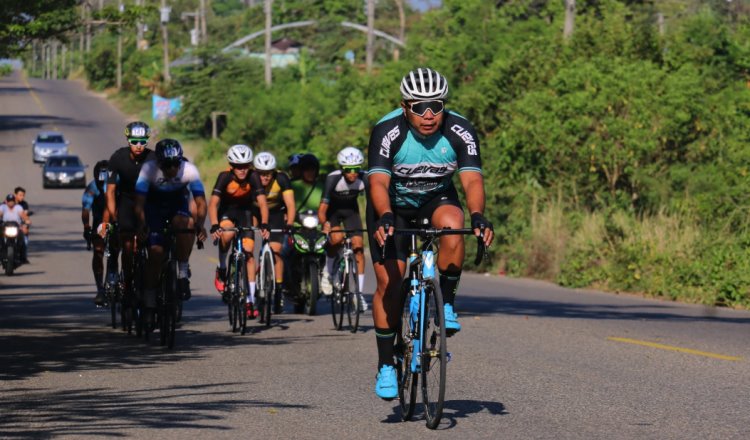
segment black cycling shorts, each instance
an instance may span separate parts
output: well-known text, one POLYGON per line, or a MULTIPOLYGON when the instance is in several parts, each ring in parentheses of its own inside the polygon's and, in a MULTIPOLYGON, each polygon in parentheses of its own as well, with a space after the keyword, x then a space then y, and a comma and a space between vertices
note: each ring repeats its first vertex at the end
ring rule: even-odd
POLYGON ((250 210, 246 209, 242 209, 235 206, 231 206, 225 209, 219 209, 218 214, 220 222, 224 220, 230 220, 234 223, 236 227, 248 227, 252 226, 252 222, 250 210))
POLYGON ((117 221, 120 232, 127 233, 135 233, 137 228, 137 221, 134 210, 135 204, 134 195, 130 194, 121 194, 117 202, 117 221))
MULTIPOLYGON (((455 187, 451 187, 441 194, 435 196, 422 206, 418 208, 402 208, 392 206, 395 222, 395 229, 425 227, 430 225, 432 215, 439 206, 450 205, 463 209, 460 203, 455 187)), ((410 241, 409 236, 401 235, 396 235, 389 238, 385 246, 385 259, 398 259, 406 262, 408 256, 410 241)), ((368 231, 370 252, 373 263, 381 261, 381 248, 373 237, 376 227, 377 218, 368 197, 368 201, 366 213, 366 219, 368 231)))
MULTIPOLYGON (((286 210, 275 209, 273 210, 269 210, 269 218, 268 224, 271 229, 282 229, 286 227, 286 210)), ((285 234, 276 232, 277 233, 271 233, 269 240, 270 242, 283 243, 285 234)), ((259 209, 253 209, 252 214, 258 226, 261 222, 260 213, 259 209)))
MULTIPOLYGON (((362 229, 362 220, 358 208, 339 208, 330 204, 327 213, 328 220, 332 227, 339 226, 343 223, 345 229, 349 230, 358 229, 362 229)), ((362 231, 352 234, 356 236, 363 236, 362 231)))

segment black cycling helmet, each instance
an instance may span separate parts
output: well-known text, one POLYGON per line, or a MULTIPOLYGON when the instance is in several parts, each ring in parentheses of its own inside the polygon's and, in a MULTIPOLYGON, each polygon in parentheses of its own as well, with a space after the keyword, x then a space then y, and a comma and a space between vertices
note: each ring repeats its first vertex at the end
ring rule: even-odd
POLYGON ((132 122, 127 125, 124 133, 127 138, 137 138, 146 139, 150 137, 151 131, 150 127, 144 122, 140 121, 135 121, 137 122, 132 122))
POLYGON ((108 160, 101 160, 96 163, 94 167, 94 179, 97 185, 101 187, 108 177, 108 160))
POLYGON ((296 153, 296 154, 289 155, 288 159, 288 163, 287 165, 289 168, 300 165, 300 158, 304 155, 300 153, 296 153))
POLYGON ((180 163, 183 159, 183 150, 180 143, 174 139, 167 138, 159 141, 155 147, 155 153, 157 162, 160 166, 169 163, 180 163))
POLYGON ((302 155, 299 159, 299 163, 300 169, 305 169, 314 168, 318 171, 320 167, 320 163, 317 157, 314 154, 308 153, 302 155))

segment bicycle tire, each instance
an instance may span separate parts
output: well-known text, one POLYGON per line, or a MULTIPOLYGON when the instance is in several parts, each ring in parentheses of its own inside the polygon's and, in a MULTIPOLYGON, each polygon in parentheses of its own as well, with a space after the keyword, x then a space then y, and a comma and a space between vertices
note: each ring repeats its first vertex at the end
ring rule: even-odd
POLYGON ((307 271, 306 287, 308 295, 305 304, 305 313, 309 316, 315 316, 317 309, 317 302, 320 291, 319 288, 319 268, 317 262, 313 262, 308 266, 307 271))
POLYGON ((359 303, 361 299, 357 273, 357 267, 355 258, 351 255, 348 259, 348 265, 349 269, 345 275, 345 282, 347 286, 345 302, 348 322, 351 332, 355 334, 358 329, 361 312, 361 308, 359 303))
POLYGON ((343 326, 343 316, 345 305, 344 306, 345 297, 343 293, 344 291, 344 275, 341 266, 341 258, 337 256, 334 263, 334 267, 337 268, 333 277, 334 283, 334 288, 332 294, 330 295, 331 311, 334 328, 336 330, 341 330, 343 326))
POLYGON ((238 264, 236 281, 237 291, 236 299, 237 311, 237 328, 241 335, 245 335, 247 328, 247 307, 249 291, 248 281, 246 271, 248 270, 244 259, 239 259, 238 264))
POLYGON ((425 410, 426 424, 429 429, 436 429, 440 422, 442 416, 445 394, 447 371, 447 357, 446 332, 444 324, 444 307, 442 294, 438 283, 433 279, 423 281, 423 286, 426 297, 425 310, 425 315, 421 321, 423 339, 421 385, 425 410))
POLYGON ((409 311, 409 282, 407 278, 402 284, 401 289, 401 296, 404 300, 404 305, 401 307, 402 311, 402 317, 397 330, 394 351, 396 358, 396 366, 398 385, 399 402, 401 410, 401 417, 403 421, 409 421, 413 415, 416 403, 418 379, 419 377, 418 373, 413 373, 410 368, 413 351, 413 346, 411 342, 412 334, 409 323, 410 318, 409 311))
POLYGON ((233 254, 230 258, 227 274, 227 281, 226 281, 224 294, 228 298, 227 305, 229 325, 232 332, 236 332, 236 325, 237 319, 236 315, 235 292, 235 286, 234 281, 236 277, 236 266, 233 254))
POLYGON ((273 308, 274 304, 275 282, 275 277, 273 263, 273 257, 271 252, 265 252, 261 254, 262 258, 261 265, 261 287, 263 303, 259 305, 261 317, 261 323, 264 323, 266 327, 270 327, 273 308))

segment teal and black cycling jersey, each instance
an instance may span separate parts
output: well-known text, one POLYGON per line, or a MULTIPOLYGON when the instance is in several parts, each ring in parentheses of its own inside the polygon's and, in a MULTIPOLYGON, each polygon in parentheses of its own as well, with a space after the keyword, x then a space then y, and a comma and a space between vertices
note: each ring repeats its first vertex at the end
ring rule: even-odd
POLYGON ((368 149, 369 174, 384 173, 391 176, 389 195, 393 206, 407 208, 418 208, 434 197, 453 188, 452 177, 455 172, 473 171, 481 173, 481 163, 479 141, 474 128, 466 118, 452 111, 446 111, 442 125, 436 133, 427 137, 423 137, 410 127, 402 109, 398 108, 386 115, 377 123, 372 132, 368 149))

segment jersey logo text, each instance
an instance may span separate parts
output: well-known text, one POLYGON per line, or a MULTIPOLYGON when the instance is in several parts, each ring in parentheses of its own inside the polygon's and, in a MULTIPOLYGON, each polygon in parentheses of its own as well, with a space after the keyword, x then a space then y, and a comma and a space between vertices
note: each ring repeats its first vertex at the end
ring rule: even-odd
POLYGON ((455 133, 463 140, 467 147, 467 153, 470 155, 477 155, 476 143, 469 131, 462 127, 456 124, 451 127, 451 131, 455 133))
POLYGON ((380 155, 387 158, 390 156, 390 147, 392 142, 399 136, 400 132, 399 128, 400 127, 396 126, 385 135, 382 139, 381 144, 380 155))

